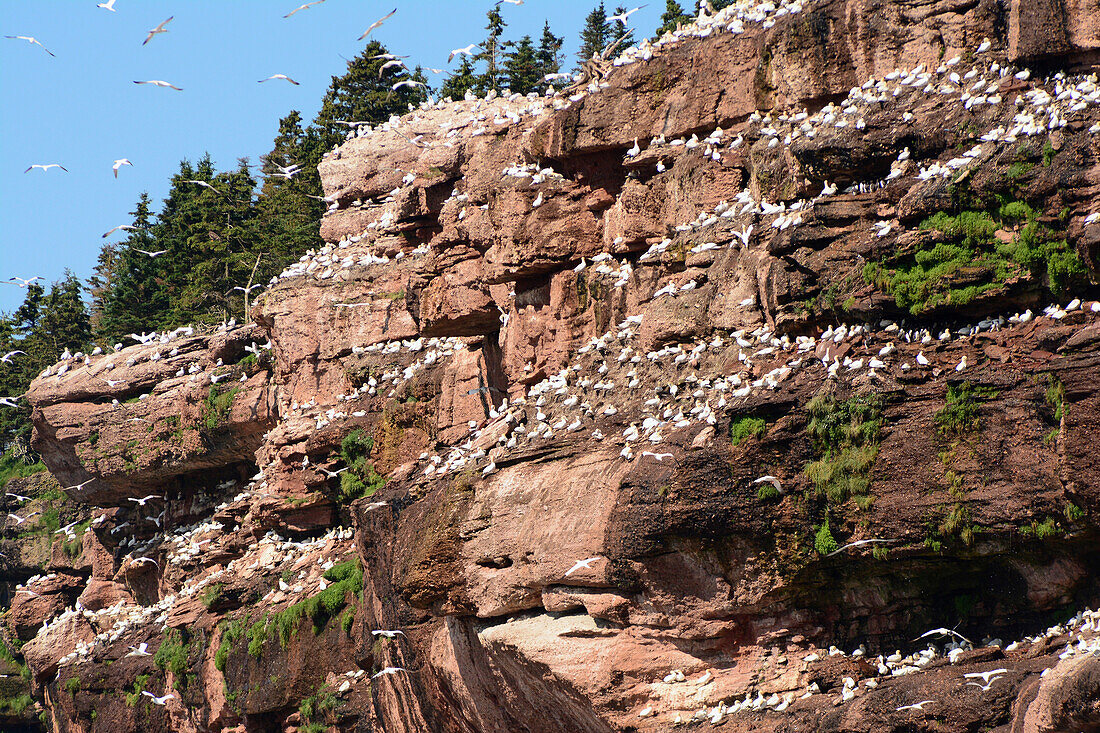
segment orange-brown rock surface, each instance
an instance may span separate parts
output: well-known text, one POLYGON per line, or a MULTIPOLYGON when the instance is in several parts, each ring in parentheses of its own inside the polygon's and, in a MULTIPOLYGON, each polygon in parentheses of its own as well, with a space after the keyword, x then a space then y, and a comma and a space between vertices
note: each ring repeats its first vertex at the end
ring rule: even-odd
POLYGON ((331 207, 320 227, 328 244, 286 270, 255 303, 252 325, 167 333, 115 352, 53 366, 31 386, 36 448, 59 483, 8 508, 63 510, 4 543, 39 575, 11 570, 8 631, 21 641, 32 693, 55 731, 661 731, 688 725, 732 731, 1052 731, 1096 729, 1100 643, 1100 465, 1100 233, 1095 202, 1100 174, 1100 92, 1093 71, 1100 13, 1082 3, 827 1, 735 6, 621 56, 609 73, 549 98, 510 96, 439 103, 352 135, 319 166, 331 207))

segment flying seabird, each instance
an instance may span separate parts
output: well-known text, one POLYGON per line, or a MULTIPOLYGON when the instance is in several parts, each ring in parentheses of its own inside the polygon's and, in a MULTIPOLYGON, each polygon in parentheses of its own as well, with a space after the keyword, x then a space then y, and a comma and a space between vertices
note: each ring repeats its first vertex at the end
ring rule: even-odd
POLYGON ((160 87, 170 88, 178 91, 182 91, 182 89, 166 81, 160 80, 153 80, 139 81, 135 80, 134 84, 149 84, 160 87))
POLYGON ((294 85, 299 85, 299 82, 296 81, 284 74, 275 74, 259 81, 258 83, 262 83, 271 80, 275 80, 279 79, 284 80, 294 85))
POLYGON ((565 578, 582 568, 587 569, 591 569, 591 564, 601 558, 598 557, 591 557, 577 562, 574 566, 565 573, 565 578))
POLYGON ((24 40, 32 44, 38 45, 52 57, 56 56, 51 52, 42 44, 38 40, 33 37, 18 35, 8 35, 4 38, 24 40))
POLYGON ((126 158, 121 159, 114 160, 112 167, 114 172, 114 176, 117 180, 119 168, 124 165, 128 165, 132 167, 132 163, 126 158))
POLYGON ((56 167, 66 172, 68 172, 66 168, 59 164, 53 163, 55 164, 33 164, 26 169, 25 168, 24 174, 35 168, 39 168, 45 171, 51 168, 56 167))
POLYGON ((149 31, 147 36, 142 45, 147 44, 156 34, 167 32, 166 25, 173 20, 174 16, 170 16, 169 18, 162 22, 157 26, 149 31))
POLYGON ((386 20, 392 16, 397 12, 397 7, 395 9, 372 24, 357 40, 361 41, 367 37, 373 30, 381 26, 384 22, 386 20))
POLYGON ((282 17, 284 18, 288 18, 298 12, 298 11, 306 9, 314 5, 319 4, 326 0, 313 0, 312 2, 308 2, 296 8, 287 14, 282 17))
POLYGON ((456 55, 464 54, 468 56, 473 56, 473 50, 478 47, 478 44, 473 43, 468 46, 452 50, 448 58, 448 63, 450 63, 456 55))

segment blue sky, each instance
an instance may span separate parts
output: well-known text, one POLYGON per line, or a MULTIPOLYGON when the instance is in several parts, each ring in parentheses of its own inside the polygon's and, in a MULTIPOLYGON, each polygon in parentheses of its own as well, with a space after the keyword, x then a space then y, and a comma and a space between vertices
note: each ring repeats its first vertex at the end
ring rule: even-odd
MULTIPOLYGON (((232 168, 240 156, 255 162, 269 149, 280 118, 293 108, 311 120, 330 81, 371 38, 423 65, 446 69, 449 50, 482 40, 489 2, 406 0, 329 0, 282 19, 303 0, 116 0, 114 13, 96 7, 96 0, 0 0, 0 34, 37 37, 56 57, 24 41, 0 38, 0 235, 0 279, 40 275, 52 282, 68 268, 84 279, 92 272, 107 229, 127 222, 141 191, 148 191, 158 209, 181 159, 196 160, 208 150, 219 169, 232 168), (368 26, 397 5, 398 12, 361 44, 356 39, 368 26), (183 88, 183 92, 134 84, 134 80, 162 79, 183 88), (142 46, 147 31, 171 15, 168 31, 142 46), (57 170, 23 172, 32 163, 61 163, 69 173, 57 170), (277 80, 258 85, 257 81, 278 72, 294 78, 300 87, 277 80), (111 165, 119 157, 133 161, 114 178, 111 165)), ((502 5, 509 40, 528 34, 537 40, 546 19, 555 33, 566 37, 567 64, 572 67, 580 27, 597 0, 527 0, 523 6, 502 5)), ((630 17, 641 38, 656 27, 665 2, 650 0, 649 6, 630 17)), ((0 311, 14 311, 26 291, 0 285, 0 311)))

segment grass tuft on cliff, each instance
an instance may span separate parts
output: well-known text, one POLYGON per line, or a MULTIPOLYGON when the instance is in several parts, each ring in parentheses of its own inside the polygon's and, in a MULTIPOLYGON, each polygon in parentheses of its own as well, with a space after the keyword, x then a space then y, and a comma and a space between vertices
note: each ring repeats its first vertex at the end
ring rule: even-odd
POLYGON ((878 454, 882 423, 883 397, 876 394, 855 397, 839 402, 832 394, 818 394, 807 404, 807 412, 810 418, 807 429, 811 437, 818 458, 805 466, 804 473, 813 482, 815 497, 826 499, 830 505, 839 505, 854 496, 860 509, 868 509, 871 503, 870 490, 870 473, 878 454))
POLYGON ((990 210, 965 209, 953 214, 941 211, 923 221, 919 229, 933 234, 923 240, 915 251, 903 251, 880 262, 866 263, 863 272, 864 279, 893 296, 898 307, 917 315, 929 312, 941 306, 965 306, 982 294, 1002 288, 1006 280, 1023 275, 1031 275, 1056 295, 1063 295, 1086 275, 1086 270, 1076 253, 1058 233, 1039 221, 1039 213, 1023 201, 1005 201, 990 210), (1006 242, 996 236, 997 231, 1007 232, 1012 239, 1006 242))
POLYGON ((357 499, 370 496, 385 485, 386 481, 385 477, 375 472, 373 463, 369 459, 374 443, 373 438, 360 428, 348 434, 341 442, 340 454, 348 469, 341 474, 338 498, 341 503, 349 503, 357 499))
MULTIPOLYGON (((262 656, 265 644, 276 638, 284 648, 297 633, 303 621, 308 618, 312 623, 313 634, 320 634, 332 619, 337 617, 349 602, 349 593, 354 600, 363 590, 363 574, 358 558, 335 564, 322 575, 329 584, 326 589, 279 612, 265 614, 251 623, 246 617, 223 624, 221 642, 215 656, 215 667, 225 674, 229 655, 235 645, 242 640, 247 639, 247 650, 250 655, 258 658, 262 656)), ((344 627, 346 632, 350 627, 350 621, 344 627)), ((349 611, 344 618, 353 618, 349 611)))

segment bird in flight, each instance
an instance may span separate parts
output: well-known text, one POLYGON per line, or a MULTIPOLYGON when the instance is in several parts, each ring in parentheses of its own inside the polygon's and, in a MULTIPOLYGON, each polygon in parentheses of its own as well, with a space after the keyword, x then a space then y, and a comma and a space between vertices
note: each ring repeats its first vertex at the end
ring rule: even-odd
POLYGON ((478 44, 471 44, 465 47, 454 49, 450 52, 448 59, 448 63, 450 63, 456 55, 464 54, 471 57, 475 48, 478 48, 478 44))
POLYGON ((55 164, 33 164, 23 171, 26 173, 32 170, 32 169, 39 168, 45 171, 51 168, 56 167, 66 172, 68 172, 66 168, 59 164, 53 163, 55 164))
POLYGON ((267 81, 280 79, 288 82, 294 85, 299 85, 299 82, 296 81, 284 74, 275 74, 259 81, 260 84, 267 81))
POLYGON ((13 497, 16 501, 23 502, 30 500, 31 496, 26 496, 11 492, 6 492, 6 496, 13 497))
POLYGON ((970 640, 953 630, 941 627, 942 628, 933 629, 926 632, 912 641, 915 641, 934 635, 943 636, 954 636, 960 640, 965 642, 973 647, 973 643, 970 640))
POLYGON ((51 52, 39 41, 33 37, 17 35, 6 35, 5 38, 13 39, 24 40, 32 44, 38 45, 52 57, 56 56, 51 52))
POLYGON ((168 82, 161 80, 156 80, 136 81, 135 79, 134 84, 150 84, 159 87, 165 87, 174 89, 178 91, 182 91, 182 89, 168 82))
POLYGON ((163 254, 167 253, 168 250, 149 251, 134 247, 133 250, 147 255, 152 258, 154 258, 163 254))
POLYGON ((504 3, 513 4, 511 5, 519 6, 524 4, 524 0, 497 0, 496 5, 498 7, 504 3))
POLYGON ((400 671, 407 671, 403 668, 397 667, 387 667, 376 673, 372 675, 372 679, 380 677, 384 675, 393 674, 400 671))
POLYGON ((146 642, 142 642, 137 646, 133 646, 129 647, 132 651, 127 654, 126 657, 137 656, 149 656, 152 654, 147 651, 148 645, 146 642))
POLYGON ((90 483, 95 480, 95 478, 91 478, 79 484, 62 488, 64 492, 65 491, 78 491, 82 489, 86 485, 90 483))
POLYGON ((284 19, 290 17, 301 10, 303 10, 315 5, 320 4, 326 0, 313 0, 312 2, 308 2, 296 8, 287 14, 283 16, 284 19))
POLYGON ((840 553, 847 549, 855 547, 859 547, 874 543, 889 543, 895 541, 888 539, 865 539, 846 544, 834 551, 826 555, 827 557, 835 555, 840 553))
POLYGON ((128 497, 128 500, 135 502, 140 506, 144 506, 153 499, 164 498, 159 495, 148 495, 141 498, 136 498, 128 497))
POLYGON ((264 284, 256 284, 248 287, 238 286, 233 287, 229 292, 238 291, 238 290, 247 293, 251 292, 253 290, 258 289, 264 287, 264 284))
POLYGON ((221 191, 209 183, 204 181, 198 180, 188 179, 184 179, 183 182, 191 183, 207 188, 216 192, 223 195, 221 191))
POLYGON ((116 0, 109 0, 104 3, 97 3, 97 8, 102 8, 108 10, 112 12, 116 12, 116 9, 113 7, 116 0))
POLYGON ((114 160, 112 168, 114 172, 114 176, 117 180, 119 168, 124 165, 128 165, 132 167, 132 163, 126 158, 114 160))
POLYGON ((174 16, 170 16, 169 18, 162 22, 157 26, 149 31, 147 36, 142 45, 147 44, 156 34, 167 32, 166 25, 173 20, 174 16))
POLYGON ((18 354, 26 354, 26 352, 21 350, 14 350, 7 353, 0 357, 0 362, 5 363, 11 363, 11 357, 12 357, 18 354))
POLYGON ((582 568, 587 569, 591 569, 591 564, 600 559, 599 557, 591 557, 577 562, 572 568, 565 573, 565 578, 582 568))
POLYGON ((648 6, 646 4, 627 11, 614 15, 608 17, 607 20, 609 23, 620 22, 624 27, 630 15, 648 6))
POLYGON ((387 638, 394 638, 398 635, 405 635, 404 631, 398 630, 372 630, 372 635, 377 636, 383 636, 387 638))
POLYGON ((924 700, 915 704, 907 705, 896 708, 896 711, 913 710, 921 710, 923 713, 923 706, 930 703, 934 703, 937 701, 931 700, 924 700))
POLYGON ((37 280, 43 280, 43 276, 36 276, 26 279, 16 276, 12 276, 8 281, 2 281, 8 284, 17 285, 18 287, 25 288, 31 283, 37 280), (12 282, 18 280, 18 283, 12 282))
POLYGON ((395 83, 391 88, 391 91, 397 91, 399 88, 404 87, 426 86, 425 83, 413 80, 406 80, 395 83))
POLYGON ((357 40, 361 41, 367 37, 373 30, 381 26, 385 20, 391 17, 397 12, 397 7, 395 9, 372 24, 357 40))
POLYGON ((16 524, 19 525, 26 521, 31 517, 41 513, 42 512, 35 511, 25 516, 21 517, 15 514, 9 513, 8 516, 16 521, 16 524))
POLYGON ((116 231, 121 230, 137 230, 142 228, 136 226, 123 224, 114 227, 102 235, 101 235, 104 239, 116 231))
POLYGON ((10 407, 17 408, 18 406, 16 400, 20 399, 20 397, 0 397, 0 405, 10 407))
POLYGON ((175 697, 173 693, 170 692, 162 697, 158 697, 153 693, 146 691, 142 691, 142 694, 151 698, 153 703, 160 706, 164 706, 168 699, 175 697))

